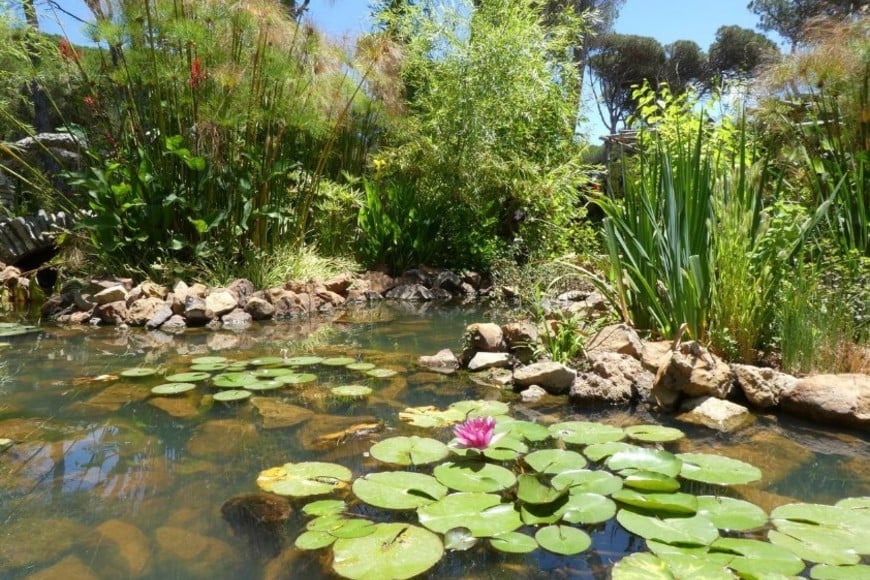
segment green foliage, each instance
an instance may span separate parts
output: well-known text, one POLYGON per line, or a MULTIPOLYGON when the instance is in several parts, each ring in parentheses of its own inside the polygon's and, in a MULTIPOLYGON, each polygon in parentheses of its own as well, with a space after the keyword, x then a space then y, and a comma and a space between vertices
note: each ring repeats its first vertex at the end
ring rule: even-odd
POLYGON ((710 73, 722 78, 727 77, 742 77, 751 76, 759 67, 779 52, 776 45, 766 37, 752 30, 733 25, 720 27, 717 31, 715 39, 709 50, 709 63, 710 73))

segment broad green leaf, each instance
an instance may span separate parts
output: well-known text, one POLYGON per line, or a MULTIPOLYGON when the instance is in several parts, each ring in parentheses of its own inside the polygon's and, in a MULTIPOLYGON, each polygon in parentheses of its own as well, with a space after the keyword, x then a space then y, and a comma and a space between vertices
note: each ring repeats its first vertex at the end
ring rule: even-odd
POLYGON ((722 485, 735 485, 753 482, 761 479, 762 473, 758 468, 741 461, 718 455, 703 453, 681 453, 676 456, 683 462, 679 475, 683 478, 701 482, 722 485))
POLYGON ((256 367, 261 367, 278 366, 284 364, 284 359, 280 357, 260 357, 247 361, 249 365, 256 367))
POLYGON ((444 550, 441 539, 431 532, 417 526, 403 523, 383 523, 375 525, 374 533, 361 538, 339 539, 333 544, 333 568, 336 573, 344 577, 354 579, 404 579, 419 575, 433 567, 442 558, 444 550))
POLYGON ((201 364, 205 365, 226 363, 228 360, 226 357, 213 355, 214 356, 205 356, 193 358, 191 361, 191 364, 201 364))
POLYGON ((258 381, 258 378, 249 372, 225 372, 217 375, 213 377, 212 382, 213 386, 220 388, 243 388, 248 385, 258 381))
POLYGON ((376 368, 376 365, 372 363, 360 362, 354 362, 356 363, 349 364, 344 367, 350 370, 361 371, 366 371, 371 370, 376 368))
POLYGON ((620 451, 638 449, 641 447, 628 443, 619 441, 617 442, 612 442, 593 444, 588 446, 583 449, 583 453, 589 460, 597 462, 610 456, 620 451))
POLYGON ((265 378, 269 379, 291 374, 295 371, 286 367, 270 367, 268 368, 259 368, 250 373, 257 378, 265 378))
POLYGON ((362 398, 372 394, 372 390, 369 386, 353 385, 340 385, 330 389, 331 394, 338 397, 353 398, 362 398))
POLYGON ((304 497, 329 493, 350 481, 352 477, 351 471, 345 467, 334 463, 318 462, 302 462, 300 463, 288 463, 284 465, 267 469, 261 472, 257 479, 257 485, 265 491, 292 497, 304 497))
POLYGON ((677 491, 680 487, 680 483, 675 478, 651 471, 627 469, 620 472, 623 477, 624 486, 643 491, 668 492, 677 491))
POLYGON ((567 503, 560 511, 561 519, 566 522, 574 524, 592 524, 604 522, 613 518, 617 511, 616 504, 610 499, 602 495, 590 493, 576 493, 572 490, 567 503))
POLYGON ((469 529, 464 527, 458 527, 447 531, 444 535, 444 548, 450 551, 466 551, 478 543, 478 538, 474 537, 469 529))
POLYGON ((354 481, 352 489, 357 498, 370 505, 386 509, 403 510, 411 510, 436 501, 447 495, 448 489, 433 477, 425 474, 399 471, 370 473, 354 481))
POLYGON ((141 378, 155 375, 158 372, 156 368, 148 367, 135 367, 137 368, 132 368, 121 371, 120 375, 127 378, 141 378))
POLYGON ((575 471, 584 468, 587 463, 586 459, 579 453, 573 451, 560 449, 542 449, 528 454, 523 458, 526 464, 537 472, 542 473, 555 475, 567 471, 575 471))
POLYGON ((510 532, 491 538, 489 541, 493 548, 502 552, 508 553, 521 554, 529 553, 539 548, 535 538, 519 532, 510 532))
POLYGON ((276 381, 286 385, 298 385, 310 383, 317 381, 317 376, 312 373, 290 373, 292 374, 283 375, 276 377, 276 381))
POLYGON ((561 525, 552 525, 541 528, 537 531, 534 538, 541 547, 551 552, 563 555, 573 555, 581 553, 591 546, 591 538, 584 532, 578 528, 561 525))
POLYGON ((863 509, 852 509, 836 506, 816 504, 796 503, 776 507, 771 514, 771 518, 778 520, 787 520, 797 523, 803 523, 814 524, 829 530, 830 534, 842 538, 843 542, 861 554, 870 554, 870 511, 863 509))
POLYGON ((615 564, 612 571, 612 580, 675 580, 675 576, 670 571, 666 563, 653 554, 645 553, 635 553, 624 558, 615 564))
POLYGON ((212 377, 208 372, 188 372, 186 373, 180 373, 166 376, 166 380, 169 382, 173 382, 194 383, 203 381, 212 377))
POLYGON ((626 530, 646 539, 651 539, 670 544, 674 544, 708 546, 719 537, 715 525, 708 519, 702 516, 663 518, 642 515, 622 508, 617 514, 616 519, 626 530))
POLYGON ((475 537, 491 537, 514 531, 522 525, 519 513, 513 504, 502 503, 500 495, 464 492, 449 495, 442 499, 417 510, 419 521, 423 526, 437 533, 444 533, 451 528, 467 526, 475 537))
POLYGON ((803 561, 788 550, 772 544, 756 540, 731 538, 720 538, 711 544, 710 549, 711 555, 729 555, 729 559, 725 560, 727 566, 745 577, 757 578, 775 574, 786 575, 797 575, 805 568, 803 561))
POLYGON ((771 543, 782 547, 792 552, 799 557, 810 562, 833 565, 852 565, 860 563, 861 558, 851 543, 852 537, 847 533, 837 533, 834 528, 790 521, 774 519, 773 522, 777 529, 768 532, 768 538, 771 543))
POLYGON ((698 514, 708 517, 719 529, 730 531, 747 531, 762 527, 768 522, 768 516, 764 510, 749 502, 732 498, 719 496, 698 496, 698 514))
POLYGON ((606 462, 607 467, 615 472, 626 469, 633 469, 654 472, 674 478, 681 470, 682 462, 673 454, 667 451, 644 448, 639 448, 619 451, 610 456, 606 462))
POLYGON ((433 406, 424 406, 422 407, 413 407, 407 408, 398 414, 399 419, 414 426, 424 428, 436 428, 445 427, 465 420, 465 415, 461 411, 453 409, 442 411, 433 406))
POLYGON ((642 493, 629 489, 624 488, 613 493, 611 498, 624 504, 633 506, 664 515, 674 515, 678 514, 691 515, 697 513, 698 503, 696 496, 685 493, 642 493))
POLYGON ((596 471, 584 469, 577 470, 567 470, 553 477, 550 484, 557 489, 562 489, 571 488, 572 491, 578 493, 583 492, 594 493, 604 495, 609 495, 623 487, 623 482, 621 478, 606 471, 600 470, 596 471))
POLYGON ((552 487, 545 481, 542 481, 541 475, 525 473, 520 475, 517 479, 518 485, 517 494, 517 498, 521 501, 527 504, 548 504, 555 501, 566 492, 557 490, 552 487))
POLYGON ((151 393, 157 395, 172 395, 181 394, 195 389, 196 385, 192 383, 174 382, 154 386, 151 390, 151 393))
POLYGON ((396 375, 399 373, 396 371, 391 369, 375 368, 370 370, 365 371, 365 374, 374 378, 388 378, 396 375))
POLYGON ((515 439, 522 439, 532 442, 538 442, 546 440, 550 437, 549 432, 546 426, 528 421, 509 419, 508 420, 497 422, 494 433, 499 434, 503 433, 515 439))
POLYGON ((870 565, 863 564, 843 566, 835 566, 820 564, 814 566, 810 571, 810 578, 817 580, 865 580, 870 578, 870 565))
POLYGON ((467 418, 484 417, 497 417, 503 415, 507 415, 509 411, 509 404, 500 401, 488 400, 471 400, 469 401, 459 401, 451 404, 448 408, 449 410, 456 411, 462 414, 462 422, 467 418))
POLYGON ((438 481, 450 488, 458 491, 487 493, 501 491, 512 487, 516 482, 516 477, 512 471, 500 466, 482 461, 468 460, 444 462, 434 468, 433 473, 438 481))
POLYGON ((448 442, 448 447, 454 454, 464 458, 471 459, 478 458, 482 455, 487 458, 497 461, 511 461, 519 458, 520 456, 528 451, 528 446, 522 441, 508 436, 504 436, 499 438, 494 437, 492 443, 484 450, 463 447, 456 438, 448 442))
POLYGON ((656 425, 636 425, 624 428, 625 432, 629 439, 646 442, 669 442, 679 440, 685 436, 681 430, 675 428, 656 425))
POLYGON ((319 364, 323 359, 322 357, 314 356, 297 356, 284 359, 284 364, 290 366, 309 366, 319 364))
POLYGON ((415 436, 406 437, 402 436, 385 439, 372 446, 370 450, 371 456, 380 461, 386 463, 405 466, 412 465, 424 465, 439 461, 449 455, 448 447, 440 441, 434 439, 415 436))
POLYGON ((357 362, 355 358, 349 357, 333 357, 329 358, 321 359, 320 364, 327 366, 344 367, 350 364, 357 362))
POLYGON ((344 511, 347 507, 345 502, 341 500, 318 500, 306 504, 302 509, 303 513, 310 516, 321 516, 334 514, 338 514, 344 511))
POLYGON ((251 397, 252 393, 248 390, 232 389, 228 389, 214 394, 212 398, 216 401, 225 402, 236 402, 245 400, 251 397))
POLYGON ((332 545, 336 539, 336 537, 326 532, 318 531, 306 531, 297 537, 294 544, 297 549, 304 550, 314 550, 326 547, 332 545))
POLYGON ((598 443, 614 442, 624 439, 626 433, 620 428, 599 423, 579 421, 570 421, 553 424, 549 428, 550 436, 570 444, 587 445, 598 443))

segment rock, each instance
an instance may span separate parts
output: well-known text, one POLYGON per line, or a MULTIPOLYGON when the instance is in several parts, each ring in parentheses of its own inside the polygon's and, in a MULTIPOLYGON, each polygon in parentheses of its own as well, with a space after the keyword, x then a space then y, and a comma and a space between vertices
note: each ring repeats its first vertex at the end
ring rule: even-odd
POLYGON ((176 333, 183 332, 187 326, 185 319, 182 316, 174 314, 159 326, 164 331, 170 333, 176 333))
POLYGON ((425 286, 421 284, 402 284, 387 291, 384 295, 386 299, 406 301, 431 301, 434 297, 431 291, 425 286))
POLYGON ((163 299, 155 297, 144 297, 132 302, 128 308, 126 320, 127 324, 134 326, 142 326, 147 324, 154 319, 158 311, 163 311, 167 318, 171 314, 171 310, 163 299))
POLYGON ((275 313, 275 307, 265 299, 257 297, 250 297, 247 301, 244 307, 245 311, 250 314, 253 320, 258 320, 258 321, 271 319, 275 313))
POLYGON ((477 352, 504 352, 506 349, 503 332, 500 326, 494 323, 475 323, 468 326, 465 333, 465 342, 469 348, 477 352))
POLYGON ((609 309, 609 304, 606 298, 600 292, 591 292, 580 300, 571 302, 566 310, 571 315, 583 318, 597 317, 607 313, 609 309))
POLYGON ((245 279, 236 279, 226 288, 235 298, 239 306, 243 308, 245 307, 249 298, 253 296, 256 290, 253 283, 249 280, 245 279))
POLYGON ((119 325, 125 322, 128 316, 128 310, 124 299, 118 301, 101 304, 96 307, 94 311, 94 315, 101 322, 107 324, 119 325))
POLYGON ((249 326, 252 322, 253 318, 252 315, 239 308, 236 309, 228 313, 221 317, 221 322, 225 327, 242 328, 249 326))
POLYGON ((212 313, 213 318, 219 318, 228 313, 234 310, 238 307, 238 303, 236 297, 228 290, 217 289, 209 293, 205 299, 205 304, 206 310, 212 313))
MULTIPOLYGON (((151 552, 151 546, 145 534, 136 526, 127 522, 117 519, 113 519, 100 524, 96 529, 102 541, 114 544, 117 548, 122 560, 126 566, 126 576, 131 577, 137 577, 145 572, 150 562, 151 552)), ((66 573, 64 577, 73 577, 66 573)))
POLYGON ((569 397, 572 402, 582 404, 596 404, 623 405, 629 403, 633 399, 634 393, 631 385, 623 381, 604 378, 592 373, 580 373, 570 388, 569 397))
POLYGON ((523 390, 519 393, 522 400, 527 403, 531 402, 535 402, 539 400, 548 394, 546 390, 537 385, 532 385, 527 388, 523 390))
POLYGON ((635 330, 628 325, 620 323, 607 326, 601 329, 593 338, 589 340, 585 349, 588 356, 603 352, 613 352, 627 355, 640 359, 643 348, 643 343, 635 330))
POLYGON ((81 404, 85 406, 95 408, 100 410, 113 412, 118 410, 129 403, 142 401, 150 396, 150 390, 138 384, 126 384, 120 383, 109 386, 102 391, 81 404))
POLYGON ((254 443, 257 433, 256 427, 248 421, 232 419, 215 419, 207 422, 199 426, 190 438, 187 445, 188 452, 194 456, 207 456, 222 455, 238 453, 247 448, 254 443))
POLYGON ((576 371, 562 364, 549 361, 544 361, 517 368, 514 372, 514 385, 520 387, 525 387, 537 384, 551 394, 560 395, 568 392, 576 378, 576 371))
POLYGON ((467 366, 468 370, 473 372, 486 370, 493 368, 507 368, 511 366, 511 355, 507 353, 478 352, 473 357, 467 366))
POLYGON ((686 400, 681 407, 685 412, 675 416, 678 420, 707 427, 724 432, 733 432, 749 424, 754 420, 754 416, 744 407, 733 402, 713 397, 707 396, 698 398, 686 400))
POLYGON ((158 298, 164 301, 168 294, 168 290, 165 286, 157 284, 149 280, 146 280, 139 285, 142 295, 147 298, 158 298))
POLYGON ((342 273, 324 282, 324 287, 331 292, 344 296, 352 285, 354 281, 352 275, 348 273, 342 273))
POLYGON ((172 301, 171 301, 173 312, 176 314, 182 314, 184 309, 184 304, 189 292, 189 287, 183 280, 176 283, 171 293, 172 301))
POLYGON ((215 538, 199 534, 191 530, 172 526, 163 526, 156 529, 155 534, 155 539, 162 557, 168 560, 168 566, 178 574, 177 565, 179 559, 186 568, 185 572, 191 576, 198 577, 208 577, 218 575, 219 571, 226 574, 228 564, 234 560, 235 552, 228 544, 215 538))
POLYGON ((754 406, 762 408, 774 407, 779 404, 783 391, 790 390, 797 381, 795 377, 772 369, 732 363, 731 368, 736 378, 736 382, 741 388, 748 401, 754 406))
POLYGON ((209 323, 214 319, 214 315, 212 311, 208 309, 206 302, 203 298, 198 297, 194 295, 188 294, 184 301, 184 306, 183 315, 186 321, 189 326, 202 326, 209 323))
POLYGON ((359 282, 361 283, 360 288, 364 291, 369 291, 384 295, 386 291, 392 288, 396 285, 395 279, 382 272, 371 271, 363 274, 360 278, 359 282))
POLYGON ((75 556, 71 555, 65 557, 52 566, 39 571, 26 577, 27 580, 55 580, 59 578, 66 578, 80 580, 99 580, 100 576, 94 572, 91 568, 75 556))
POLYGON ((321 300, 326 304, 329 304, 335 307, 342 306, 345 302, 345 298, 341 295, 332 291, 323 289, 325 290, 319 290, 316 294, 317 298, 321 300))
POLYGON ((672 351, 657 372, 653 385, 653 396, 660 407, 671 410, 682 395, 693 397, 713 396, 722 399, 728 396, 733 385, 733 374, 729 366, 695 342, 691 341, 680 344, 677 351, 672 351))
POLYGON ((629 355, 614 353, 601 353, 590 357, 591 372, 602 378, 630 385, 634 399, 645 401, 650 399, 654 377, 653 373, 646 370, 638 360, 629 355))
POLYGON ((275 557, 280 551, 285 532, 284 527, 292 511, 290 501, 283 497, 269 493, 257 492, 232 497, 221 506, 221 513, 224 519, 229 523, 236 535, 246 538, 251 549, 255 556, 275 557))
MULTIPOLYGON (((30 517, 23 513, 23 518, 6 522, 3 527, 3 540, 0 544, 0 570, 8 571, 11 569, 40 564, 56 559, 66 552, 87 535, 87 528, 69 518, 53 518, 35 514, 30 517)), ((48 576, 45 578, 72 578, 64 573, 56 576, 48 576)))
POLYGON ((506 324, 501 327, 503 333, 504 341, 509 351, 522 363, 527 364, 533 360, 537 350, 541 346, 540 336, 536 326, 529 322, 514 322, 506 324))
POLYGON ((426 355, 420 356, 417 360, 417 364, 420 366, 442 374, 450 374, 460 367, 460 362, 450 349, 443 349, 436 354, 430 356, 426 355))
POLYGON ((149 320, 145 323, 146 329, 154 329, 158 328, 170 319, 174 315, 171 307, 164 302, 162 306, 156 309, 149 320))
POLYGON ((656 374, 658 370, 662 365, 671 355, 672 341, 654 341, 652 342, 644 342, 641 353, 640 360, 645 369, 656 374))
POLYGON ((782 392, 780 404, 783 409, 790 413, 817 421, 842 427, 850 427, 865 431, 870 430, 870 375, 858 374, 829 374, 811 376, 799 379, 791 388, 782 392))
POLYGON ((256 408, 263 420, 263 427, 266 429, 284 428, 294 426, 309 420, 315 413, 309 409, 288 403, 280 399, 272 397, 252 397, 250 400, 251 404, 256 408))
POLYGON ((443 270, 436 275, 433 285, 433 288, 439 288, 445 290, 451 294, 463 294, 465 291, 462 286, 463 282, 462 278, 457 274, 449 270, 443 270))
POLYGON ((190 419, 197 416, 200 410, 194 402, 190 398, 186 397, 169 396, 165 397, 160 396, 158 397, 152 397, 148 399, 148 404, 165 412, 171 416, 183 419, 190 419))
POLYGON ((127 297, 127 290, 121 285, 114 285, 114 286, 107 288, 96 293, 93 298, 97 305, 103 305, 119 301, 126 301, 127 297))

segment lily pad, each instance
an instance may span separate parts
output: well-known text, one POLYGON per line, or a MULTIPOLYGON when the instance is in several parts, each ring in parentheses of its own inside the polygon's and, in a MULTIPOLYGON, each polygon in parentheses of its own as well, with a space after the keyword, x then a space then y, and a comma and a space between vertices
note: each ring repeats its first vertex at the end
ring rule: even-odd
POLYGON ((342 385, 334 387, 330 390, 331 394, 339 397, 354 398, 364 398, 372 393, 371 387, 359 385, 342 385))
POLYGON ((672 553, 670 554, 659 555, 659 558, 664 561, 675 578, 684 578, 689 579, 702 578, 705 580, 736 580, 737 577, 716 559, 711 559, 709 555, 704 557, 687 554, 672 553))
POLYGON ((863 564, 846 566, 835 566, 820 564, 813 567, 810 571, 810 578, 817 580, 865 580, 870 577, 870 565, 863 564))
POLYGON ((615 564, 612 570, 612 580, 674 580, 674 576, 670 571, 666 563, 656 556, 649 553, 635 553, 624 558, 615 564))
POLYGON ((530 553, 538 548, 538 543, 534 538, 520 532, 510 532, 492 538, 489 540, 492 547, 497 550, 505 553, 522 554, 530 553))
POLYGON ((516 439, 522 439, 532 442, 538 442, 547 440, 550 436, 549 431, 546 426, 529 421, 509 419, 503 421, 497 422, 495 429, 495 435, 503 433, 506 435, 516 439))
POLYGON ((465 492, 451 494, 440 500, 418 509, 417 512, 420 524, 433 531, 442 534, 455 527, 468 527, 475 537, 492 537, 514 531, 523 525, 519 513, 512 503, 502 503, 500 496, 493 494, 465 492))
POLYGON ((852 497, 850 498, 845 498, 837 502, 835 505, 837 507, 855 510, 867 510, 870 514, 870 497, 852 497))
POLYGON ((761 479, 762 474, 759 469, 747 463, 734 459, 718 455, 703 453, 682 453, 675 456, 682 461, 682 467, 678 475, 686 479, 720 485, 735 485, 753 482, 761 479))
POLYGON ((564 555, 573 555, 581 553, 591 546, 591 539, 588 534, 577 528, 561 525, 552 525, 541 528, 535 533, 535 539, 542 548, 554 553, 564 555))
POLYGON ((443 556, 444 549, 441 539, 431 532, 417 526, 403 523, 382 523, 376 525, 373 533, 362 538, 340 539, 333 544, 333 568, 336 573, 344 577, 353 579, 372 578, 384 578, 405 579, 421 574, 434 566, 443 556))
POLYGON ((635 425, 633 426, 625 427, 624 430, 629 439, 646 442, 669 442, 679 440, 685 436, 681 430, 675 428, 656 425, 635 425))
POLYGON ((616 504, 610 499, 602 495, 591 493, 576 493, 572 491, 566 504, 560 512, 561 519, 566 522, 574 524, 594 524, 608 521, 613 518, 617 510, 616 504))
POLYGON ((438 481, 452 489, 463 492, 482 492, 486 493, 500 491, 512 487, 517 481, 516 477, 512 471, 497 465, 480 461, 468 460, 452 461, 445 462, 435 467, 433 474, 438 481))
POLYGON ((668 451, 644 448, 639 447, 634 449, 619 451, 610 456, 606 463, 609 469, 616 471, 628 469, 634 469, 658 473, 670 477, 674 477, 681 473, 682 461, 668 451))
MULTIPOLYGON (((848 532, 831 527, 779 519, 772 519, 776 529, 768 532, 768 538, 771 543, 783 547, 803 559, 815 563, 837 566, 844 565, 852 565, 860 563, 861 557, 854 545, 855 538, 848 532)), ((864 544, 865 551, 868 545, 864 544)))
POLYGON ((346 365, 346 369, 357 371, 366 371, 371 370, 376 368, 376 365, 372 363, 362 362, 356 362, 346 365))
POLYGON ((247 361, 250 366, 258 367, 262 367, 277 366, 284 364, 285 360, 280 357, 260 357, 247 361))
POLYGON ((229 365, 226 363, 203 363, 201 364, 194 364, 190 366, 189 370, 193 372, 204 372, 211 373, 223 371, 228 369, 229 365))
POLYGON ((768 516, 763 509, 749 502, 732 498, 719 496, 698 496, 698 514, 708 517, 719 529, 731 531, 748 531, 764 526, 768 521, 768 516))
POLYGON ((786 520, 798 523, 814 524, 823 528, 830 530, 831 535, 839 536, 860 554, 870 554, 870 512, 863 509, 852 509, 836 506, 802 503, 781 505, 772 511, 771 516, 775 521, 786 520))
POLYGON ((298 536, 294 543, 295 547, 301 550, 315 550, 327 547, 331 545, 336 541, 336 537, 327 532, 317 531, 306 531, 298 536))
POLYGON ((319 364, 323 359, 323 357, 313 356, 297 356, 293 357, 290 357, 283 360, 283 364, 290 366, 309 366, 319 364))
POLYGON ((203 381, 212 377, 208 372, 188 372, 186 373, 179 373, 167 376, 166 380, 170 382, 181 382, 194 383, 203 381))
POLYGON ((266 381, 262 380, 259 380, 252 383, 245 385, 245 390, 256 391, 263 391, 274 390, 282 388, 286 385, 276 380, 270 380, 266 381))
POLYGON ((141 378, 155 375, 159 371, 155 368, 149 367, 135 367, 120 372, 120 375, 127 378, 141 378))
POLYGON ((537 474, 524 473, 517 478, 518 485, 517 494, 517 498, 526 504, 548 504, 553 502, 566 493, 552 487, 537 474))
POLYGON ((601 443, 589 445, 583 449, 583 454, 591 461, 597 462, 609 457, 618 452, 629 450, 638 449, 639 447, 629 443, 620 441, 614 442, 601 443))
POLYGON ((586 445, 597 443, 613 442, 619 441, 625 438, 625 432, 620 428, 599 423, 579 421, 570 421, 553 424, 548 428, 552 437, 571 444, 586 445))
POLYGON ((229 389, 214 394, 213 398, 215 401, 226 402, 236 402, 250 398, 252 394, 250 391, 246 390, 233 389, 229 389))
POLYGON ((376 368, 364 372, 367 375, 376 378, 388 378, 396 375, 398 372, 394 370, 389 369, 376 368))
POLYGON ((555 475, 569 470, 573 471, 581 469, 587 465, 587 461, 581 454, 574 451, 559 449, 544 449, 530 453, 524 457, 524 462, 537 472, 555 475))
POLYGON ((684 493, 642 493, 629 489, 624 488, 612 494, 613 499, 622 503, 658 513, 675 514, 696 514, 698 507, 698 501, 695 495, 684 493))
POLYGON ((358 499, 370 505, 384 509, 405 510, 416 509, 445 497, 449 490, 432 476, 419 473, 397 471, 395 472, 380 472, 370 473, 354 481, 352 488, 358 499))
POLYGON ((302 509, 303 513, 310 516, 322 516, 342 513, 347 507, 345 502, 341 500, 329 500, 319 500, 308 503, 302 509))
POLYGON ((728 555, 732 557, 722 560, 728 567, 739 573, 741 577, 760 578, 769 575, 781 575, 785 576, 799 574, 805 567, 804 562, 788 550, 772 544, 756 540, 733 538, 721 538, 710 544, 710 556, 728 555))
POLYGON ((295 385, 311 383, 317 381, 317 375, 310 373, 291 373, 293 374, 281 375, 274 380, 286 385, 295 385))
POLYGON ((487 458, 497 461, 511 461, 519 458, 520 456, 528 451, 528 447, 523 441, 505 436, 503 437, 494 437, 489 446, 482 450, 462 446, 458 439, 452 439, 448 444, 448 448, 455 454, 461 457, 471 459, 478 458, 482 455, 487 458))
POLYGON ((450 529, 444 536, 444 548, 450 551, 465 551, 471 548, 477 544, 479 539, 473 536, 468 528, 462 527, 450 529))
POLYGON ((357 362, 355 358, 351 357, 333 357, 329 358, 321 359, 320 364, 327 366, 342 367, 346 366, 350 364, 357 362))
POLYGON ((284 496, 297 497, 306 497, 329 493, 350 481, 352 477, 351 471, 345 467, 338 464, 312 461, 313 462, 290 463, 262 471, 257 478, 257 485, 265 491, 284 496))
POLYGON ((203 365, 222 364, 227 363, 228 359, 223 356, 204 356, 193 358, 191 361, 192 364, 203 365))
POLYGON ((399 419, 414 426, 424 428, 434 428, 445 427, 465 420, 465 415, 459 411, 453 409, 441 410, 433 406, 423 406, 421 407, 413 407, 407 408, 398 414, 399 419))
POLYGON ((171 383, 167 383, 155 386, 151 390, 152 394, 159 395, 172 395, 181 394, 195 389, 196 385, 192 383, 176 382, 171 383))
POLYGON ((406 466, 411 465, 423 465, 436 462, 446 457, 449 453, 447 446, 440 441, 434 439, 412 436, 410 437, 394 437, 380 441, 372 446, 370 450, 371 456, 380 461, 386 463, 406 466))
POLYGON ((616 516, 617 521, 628 531, 644 538, 656 540, 669 544, 708 546, 719 537, 717 528, 710 520, 702 516, 663 518, 653 517, 639 514, 626 509, 621 509, 616 516))
POLYGON ((253 371, 251 374, 258 378, 274 378, 294 373, 292 369, 284 367, 271 367, 269 368, 259 368, 253 371))
POLYGON ((213 377, 212 385, 218 388, 242 388, 259 380, 251 372, 226 372, 213 377))
POLYGON ((604 495, 609 495, 623 487, 623 482, 621 478, 603 470, 596 471, 584 469, 578 470, 567 470, 553 477, 550 484, 557 489, 563 489, 570 488, 579 493, 583 492, 594 493, 604 495))
POLYGON ((651 471, 639 470, 623 470, 619 473, 624 477, 624 485, 637 490, 659 492, 672 492, 677 491, 680 487, 679 481, 672 477, 651 471))
POLYGON ((447 409, 456 411, 462 414, 461 422, 468 418, 485 417, 492 417, 496 418, 502 415, 507 415, 509 412, 509 404, 500 401, 488 400, 465 400, 452 403, 447 409))

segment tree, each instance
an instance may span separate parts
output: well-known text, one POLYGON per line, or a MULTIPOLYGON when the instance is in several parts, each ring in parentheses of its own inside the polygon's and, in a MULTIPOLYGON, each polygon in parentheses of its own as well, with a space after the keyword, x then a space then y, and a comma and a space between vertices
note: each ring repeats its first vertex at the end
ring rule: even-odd
POLYGON ((759 28, 766 31, 774 31, 791 42, 792 52, 800 44, 806 40, 805 27, 810 20, 821 17, 836 18, 843 18, 858 14, 868 6, 868 0, 751 0, 747 8, 760 17, 759 28))
POLYGON ((776 46, 770 39, 752 30, 733 25, 720 27, 717 31, 715 39, 709 50, 709 64, 711 76, 721 78, 744 78, 752 75, 759 65, 779 53, 776 46))
POLYGON ((280 0, 280 3, 286 7, 292 19, 299 21, 307 10, 310 2, 310 0, 280 0))
POLYGON ((699 45, 693 41, 687 40, 679 40, 664 47, 666 58, 666 63, 664 75, 673 93, 680 93, 693 84, 703 83, 708 75, 707 57, 699 45))
MULTIPOLYGON (((31 95, 34 114, 33 120, 36 133, 51 131, 49 98, 38 78, 34 77, 28 84, 28 89, 31 95)), ((29 56, 34 70, 39 70, 41 59, 35 38, 39 33, 39 23, 34 0, 23 0, 23 10, 28 28, 26 34, 26 43, 29 56)))

